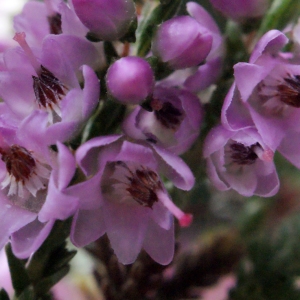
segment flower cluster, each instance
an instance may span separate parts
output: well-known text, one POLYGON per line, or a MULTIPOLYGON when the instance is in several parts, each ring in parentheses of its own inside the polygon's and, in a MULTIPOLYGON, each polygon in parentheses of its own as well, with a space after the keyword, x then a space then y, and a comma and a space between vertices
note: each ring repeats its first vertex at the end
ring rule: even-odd
MULTIPOLYGON (((300 4, 293 15, 288 1, 250 0, 233 1, 211 0, 202 7, 200 1, 162 0, 150 1, 116 0, 30 0, 13 20, 14 32, 9 41, 0 41, 0 251, 5 247, 17 298, 47 298, 52 287, 68 270, 68 264, 76 251, 66 249, 66 238, 76 247, 84 247, 102 261, 107 273, 100 284, 109 299, 146 298, 150 295, 162 299, 161 292, 169 293, 165 298, 172 298, 173 286, 182 283, 178 297, 185 297, 199 281, 194 279, 203 258, 198 249, 191 258, 167 267, 175 256, 175 228, 190 226, 195 214, 194 205, 200 208, 206 198, 204 216, 219 199, 209 195, 216 192, 210 184, 222 191, 233 190, 244 196, 271 197, 279 191, 280 183, 275 164, 278 152, 296 167, 300 169, 300 22, 295 26, 296 14, 300 12, 300 4), (153 290, 143 288, 138 282, 160 277, 167 286, 153 290), (159 276, 153 276, 151 268, 156 263, 161 264, 159 276), (196 182, 195 192, 182 201, 184 192, 192 189, 196 182), (115 279, 117 287, 123 285, 119 292, 113 285, 115 279), (22 276, 26 279, 20 288, 15 285, 23 281, 22 276), (17 259, 23 260, 14 270, 17 259), (178 279, 184 273, 193 275, 178 279), (143 295, 136 293, 135 289, 143 290, 143 295)), ((225 242, 218 243, 211 248, 221 248, 225 242)), ((213 256, 224 255, 219 249, 213 256)), ((0 295, 7 298, 0 285, 0 295)), ((12 288, 5 282, 7 291, 12 288)))
POLYGON ((193 2, 187 4, 188 16, 176 16, 161 23, 153 37, 151 49, 145 54, 147 58, 135 55, 136 49, 134 45, 129 45, 127 39, 137 21, 135 5, 132 0, 98 0, 88 1, 74 0, 69 3, 57 0, 29 1, 18 16, 14 17, 15 44, 2 53, 0 77, 0 95, 2 99, 0 119, 1 189, 0 212, 3 222, 0 232, 0 248, 10 240, 14 254, 20 258, 26 258, 39 248, 51 230, 55 221, 73 217, 70 235, 72 243, 81 247, 93 242, 106 233, 113 249, 120 262, 127 264, 134 262, 142 247, 158 263, 167 264, 172 260, 174 251, 174 215, 182 226, 189 226, 193 215, 185 213, 173 203, 165 184, 189 191, 193 187, 195 179, 187 165, 177 155, 186 152, 198 137, 203 117, 203 110, 200 100, 194 92, 202 90, 215 81, 221 69, 222 51, 222 37, 214 20, 201 6, 193 2), (92 121, 105 104, 112 100, 120 105, 127 105, 128 114, 121 125, 124 135, 102 134, 101 129, 93 138, 79 142, 86 130, 85 126, 91 116, 92 121), (161 76, 153 61, 169 70, 167 76, 161 76), (107 56, 107 46, 114 50, 107 56), (184 77, 177 75, 181 72, 187 73, 184 77), (122 51, 120 40, 125 43, 122 51))
POLYGON ((288 38, 281 32, 277 30, 271 30, 260 39, 252 53, 248 63, 240 62, 234 66, 234 73, 235 81, 225 99, 222 110, 222 126, 213 129, 207 137, 204 154, 208 161, 208 173, 213 183, 221 190, 232 188, 245 196, 258 195, 267 197, 273 195, 278 191, 279 183, 273 161, 273 155, 276 150, 297 167, 300 168, 299 151, 300 132, 299 121, 299 93, 300 81, 299 77, 300 71, 298 63, 300 56, 296 53, 284 53, 280 51, 288 42, 288 38))

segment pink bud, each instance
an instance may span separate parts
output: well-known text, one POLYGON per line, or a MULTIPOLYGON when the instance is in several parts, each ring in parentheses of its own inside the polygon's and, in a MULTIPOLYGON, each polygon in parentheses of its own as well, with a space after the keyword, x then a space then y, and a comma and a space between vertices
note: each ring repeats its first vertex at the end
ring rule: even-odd
POLYGON ((154 77, 153 72, 150 66, 147 61, 141 58, 132 56, 128 56, 120 59, 111 65, 107 73, 107 87, 110 94, 118 100, 122 102, 133 104, 138 104, 142 102, 148 95, 152 93, 153 88, 154 84, 154 77))
POLYGON ((131 23, 136 17, 135 7, 132 0, 72 0, 76 14, 84 25, 89 29, 94 36, 100 39, 109 41, 116 40, 122 37, 127 31, 131 23))
POLYGON ((209 31, 200 25, 196 20, 189 16, 180 16, 171 19, 163 23, 159 28, 153 40, 152 49, 153 54, 159 57, 164 62, 168 63, 171 68, 176 69, 182 69, 198 65, 205 60, 210 51, 211 51, 213 38, 209 31))

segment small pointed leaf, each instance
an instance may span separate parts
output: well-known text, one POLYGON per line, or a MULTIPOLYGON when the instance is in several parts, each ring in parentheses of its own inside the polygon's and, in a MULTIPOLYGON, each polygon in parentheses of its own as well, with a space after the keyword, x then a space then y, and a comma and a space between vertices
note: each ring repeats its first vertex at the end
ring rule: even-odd
POLYGON ((7 292, 3 289, 1 289, 0 292, 0 300, 10 300, 8 295, 7 292))
POLYGON ((22 261, 17 258, 13 253, 12 250, 10 242, 6 247, 6 253, 11 276, 12 280, 12 284, 15 290, 16 296, 19 296, 30 284, 30 280, 28 274, 22 261))

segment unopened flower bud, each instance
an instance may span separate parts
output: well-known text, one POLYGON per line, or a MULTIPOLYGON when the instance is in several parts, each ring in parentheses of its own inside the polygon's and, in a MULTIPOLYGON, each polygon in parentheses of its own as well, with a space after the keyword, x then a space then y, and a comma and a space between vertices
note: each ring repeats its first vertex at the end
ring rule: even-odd
POLYGON ((136 17, 135 7, 132 0, 72 0, 76 14, 84 25, 90 30, 92 35, 96 38, 103 40, 109 41, 116 40, 122 37, 127 31, 131 23, 136 17))
POLYGON ((171 68, 176 69, 182 69, 198 65, 203 62, 211 50, 213 37, 208 30, 199 24, 196 20, 189 16, 178 16, 163 23, 159 28, 153 40, 152 49, 153 54, 159 57, 164 62, 168 63, 171 68))
POLYGON ((141 58, 132 56, 128 56, 120 59, 111 65, 107 73, 107 79, 106 81, 108 90, 111 95, 119 101, 131 104, 138 104, 142 102, 152 91, 154 84, 154 75, 152 70, 150 66, 147 61, 141 58))

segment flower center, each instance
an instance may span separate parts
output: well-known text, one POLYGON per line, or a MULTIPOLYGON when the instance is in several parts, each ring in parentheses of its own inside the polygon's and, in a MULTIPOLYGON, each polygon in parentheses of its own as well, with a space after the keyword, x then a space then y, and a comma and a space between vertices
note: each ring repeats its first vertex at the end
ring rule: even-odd
POLYGON ((257 142, 256 144, 250 146, 246 146, 240 143, 235 142, 235 143, 230 144, 230 153, 231 151, 230 157, 232 161, 233 162, 239 165, 250 165, 254 163, 258 157, 254 150, 256 146, 257 147, 261 147, 260 146, 257 142))
MULTIPOLYGON (((109 162, 106 167, 105 171, 109 179, 105 184, 101 184, 105 191, 107 191, 107 186, 114 186, 114 193, 123 190, 123 195, 125 194, 135 201, 139 204, 146 207, 152 208, 154 203, 158 201, 158 198, 156 193, 158 190, 162 190, 162 186, 161 182, 157 173, 147 167, 139 165, 138 167, 135 163, 129 162, 118 161, 114 162, 109 162), (109 172, 112 175, 108 175, 109 172)), ((116 196, 115 199, 119 199, 116 196)))
POLYGON ((284 78, 284 83, 280 84, 277 88, 279 95, 278 94, 280 101, 281 101, 286 104, 296 108, 300 108, 300 75, 295 75, 293 76, 289 76, 288 78, 284 78))
POLYGON ((49 170, 41 165, 39 161, 35 159, 32 152, 21 146, 17 145, 13 145, 7 149, 0 148, 1 159, 5 163, 7 172, 6 176, 1 184, 2 189, 3 189, 9 186, 8 196, 15 195, 15 194, 22 198, 26 196, 24 189, 31 194, 32 194, 34 197, 39 189, 44 189, 45 187, 44 183, 42 182, 41 178, 49 178, 49 170))
POLYGON ((250 101, 259 112, 268 116, 272 116, 278 118, 287 118, 290 114, 294 108, 300 108, 300 75, 292 75, 285 72, 285 76, 278 75, 274 70, 273 74, 264 79, 258 86, 257 89, 258 95, 254 95, 250 101), (255 100, 259 98, 259 101, 255 100))
POLYGON ((62 33, 62 29, 61 24, 62 26, 61 18, 61 14, 57 13, 51 14, 53 15, 48 16, 48 21, 50 29, 50 33, 52 34, 56 34, 57 35, 62 33))
POLYGON ((14 177, 17 182, 21 181, 24 184, 26 180, 28 180, 36 168, 36 164, 34 159, 29 151, 22 147, 17 145, 12 145, 8 151, 0 150, 2 156, 1 160, 5 162, 7 171, 10 175, 14 177))
POLYGON ((39 108, 44 108, 51 111, 54 110, 59 116, 61 115, 60 110, 58 103, 65 95, 67 89, 64 84, 51 73, 48 69, 41 65, 41 71, 38 77, 36 76, 32 76, 33 80, 33 85, 34 91, 39 108))
POLYGON ((33 80, 33 87, 37 103, 40 109, 46 109, 48 113, 48 120, 51 125, 55 121, 59 121, 61 117, 61 112, 59 102, 66 93, 68 89, 59 79, 54 76, 55 75, 38 62, 34 54, 29 46, 26 41, 26 36, 24 32, 16 33, 13 40, 17 41, 27 56, 37 75, 38 76, 32 76, 33 80))
POLYGON ((154 204, 159 201, 178 219, 181 226, 189 226, 192 221, 192 215, 185 213, 176 206, 169 197, 163 186, 158 174, 154 171, 147 167, 130 161, 115 161, 107 163, 102 178, 101 185, 102 193, 107 200, 130 205, 139 205, 152 209, 154 204))
POLYGON ((157 120, 165 127, 172 130, 176 131, 179 127, 184 117, 184 115, 182 111, 174 106, 172 103, 168 102, 163 102, 158 99, 154 98, 151 102, 151 106, 154 111, 157 120))
POLYGON ((156 173, 148 168, 142 166, 141 169, 138 169, 134 172, 130 171, 130 176, 127 177, 130 183, 129 187, 125 189, 130 193, 134 200, 143 206, 152 208, 153 204, 158 201, 158 196, 157 198, 156 192, 158 189, 162 190, 162 186, 157 173, 156 173))

